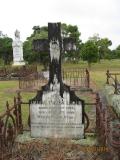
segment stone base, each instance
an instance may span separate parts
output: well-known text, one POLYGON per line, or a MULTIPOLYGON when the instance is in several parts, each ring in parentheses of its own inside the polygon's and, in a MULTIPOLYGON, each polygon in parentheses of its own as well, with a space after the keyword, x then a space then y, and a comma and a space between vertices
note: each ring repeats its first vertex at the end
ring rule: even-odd
POLYGON ((25 62, 23 61, 19 62, 13 62, 12 66, 13 65, 14 66, 20 66, 25 65, 25 62))
MULTIPOLYGON (((88 146, 86 147, 91 146, 95 145, 94 146, 98 145, 97 138, 96 139, 96 134, 92 133, 86 133, 85 136, 87 138, 83 139, 73 139, 75 138, 71 139, 70 137, 69 141, 74 144, 78 144, 77 145, 79 144, 83 146, 88 146)), ((20 143, 21 143, 25 144, 26 142, 43 141, 47 143, 48 145, 48 143, 50 139, 51 138, 45 138, 41 137, 43 138, 38 137, 40 138, 35 138, 31 137, 31 132, 29 131, 24 131, 23 134, 18 134, 18 135, 15 140, 15 142, 20 143)), ((66 139, 68 139, 67 137, 66 139)))

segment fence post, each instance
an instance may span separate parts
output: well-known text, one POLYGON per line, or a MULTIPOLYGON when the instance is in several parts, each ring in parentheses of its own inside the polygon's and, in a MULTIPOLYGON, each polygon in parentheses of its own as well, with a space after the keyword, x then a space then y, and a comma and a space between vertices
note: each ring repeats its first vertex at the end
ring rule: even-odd
POLYGON ((7 72, 6 68, 4 68, 5 76, 6 77, 7 76, 7 72))
POLYGON ((18 133, 19 127, 19 119, 18 114, 19 116, 18 111, 18 109, 16 101, 16 97, 14 97, 14 108, 15 106, 14 114, 16 118, 16 123, 17 131, 18 133))
POLYGON ((117 75, 115 73, 115 89, 114 94, 117 94, 117 75))
POLYGON ((110 75, 109 70, 107 70, 106 75, 107 75, 107 79, 106 84, 109 84, 109 78, 110 77, 109 73, 110 75))
POLYGON ((100 100, 99 93, 96 93, 96 105, 98 106, 100 102, 100 100))
POLYGON ((23 133, 23 129, 22 118, 21 105, 21 96, 19 91, 17 97, 18 113, 18 118, 19 116, 18 120, 19 119, 18 123, 19 121, 19 129, 20 133, 23 133))
POLYGON ((88 69, 86 69, 86 76, 87 82, 86 87, 89 88, 90 88, 90 75, 88 69))
POLYGON ((62 74, 63 82, 64 80, 64 70, 63 68, 62 74))
POLYGON ((100 104, 100 100, 99 93, 96 93, 96 129, 97 133, 99 133, 100 121, 100 110, 99 112, 100 106, 99 107, 100 104))
POLYGON ((0 116, 0 148, 4 147, 3 146, 3 134, 2 129, 4 125, 4 123, 2 119, 1 118, 0 116))
POLYGON ((6 101, 7 114, 11 113, 10 112, 9 105, 8 101, 6 101))
POLYGON ((7 137, 7 141, 10 142, 10 140, 13 144, 14 136, 14 130, 10 122, 8 125, 7 133, 8 133, 7 137))
POLYGON ((21 89, 21 82, 22 78, 19 77, 19 89, 21 89))

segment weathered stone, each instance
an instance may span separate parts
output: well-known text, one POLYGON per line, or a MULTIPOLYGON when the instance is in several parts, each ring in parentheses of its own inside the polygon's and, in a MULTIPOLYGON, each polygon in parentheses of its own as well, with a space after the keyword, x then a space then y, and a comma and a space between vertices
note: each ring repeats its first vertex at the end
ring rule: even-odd
POLYGON ((82 123, 82 115, 81 111, 82 111, 81 107, 83 106, 79 105, 70 105, 62 104, 58 105, 42 104, 36 104, 32 103, 30 108, 31 118, 31 136, 34 137, 48 137, 65 138, 63 137, 72 138, 84 138, 84 126, 82 123))

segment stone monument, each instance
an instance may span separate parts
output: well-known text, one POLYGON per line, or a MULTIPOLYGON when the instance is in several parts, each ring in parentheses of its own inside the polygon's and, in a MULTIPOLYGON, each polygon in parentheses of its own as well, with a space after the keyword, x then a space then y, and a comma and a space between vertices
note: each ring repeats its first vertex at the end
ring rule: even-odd
MULTIPOLYGON (((30 115, 31 135, 32 137, 63 138, 84 138, 84 101, 77 97, 74 92, 70 90, 70 87, 66 85, 62 82, 61 65, 61 58, 63 47, 61 35, 61 24, 59 23, 48 23, 48 40, 46 40, 46 44, 45 50, 48 50, 50 54, 49 75, 49 83, 41 88, 43 89, 38 91, 36 97, 32 99, 29 101, 30 107, 30 115)), ((42 45, 42 40, 35 40, 34 43, 34 49, 40 51, 45 49, 42 45)), ((43 40, 44 44, 43 45, 45 44, 45 39, 43 40)), ((70 51, 70 46, 69 49, 70 51)))
POLYGON ((21 40, 20 42, 20 33, 17 29, 15 32, 15 39, 12 44, 13 50, 13 63, 14 67, 16 65, 25 65, 25 63, 23 57, 23 45, 21 40))

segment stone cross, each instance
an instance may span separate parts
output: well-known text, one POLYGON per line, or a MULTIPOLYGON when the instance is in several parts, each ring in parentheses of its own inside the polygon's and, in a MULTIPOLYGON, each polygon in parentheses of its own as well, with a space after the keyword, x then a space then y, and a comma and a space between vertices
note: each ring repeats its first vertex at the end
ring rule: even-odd
POLYGON ((61 23, 48 23, 48 40, 46 39, 42 39, 34 40, 33 44, 34 48, 35 51, 40 52, 46 52, 44 51, 50 52, 50 56, 49 73, 49 83, 52 82, 53 84, 54 75, 56 75, 56 77, 60 83, 62 82, 61 71, 61 57, 63 50, 66 51, 70 51, 74 49, 75 48, 74 39, 70 38, 66 38, 62 39, 61 36, 61 23))

